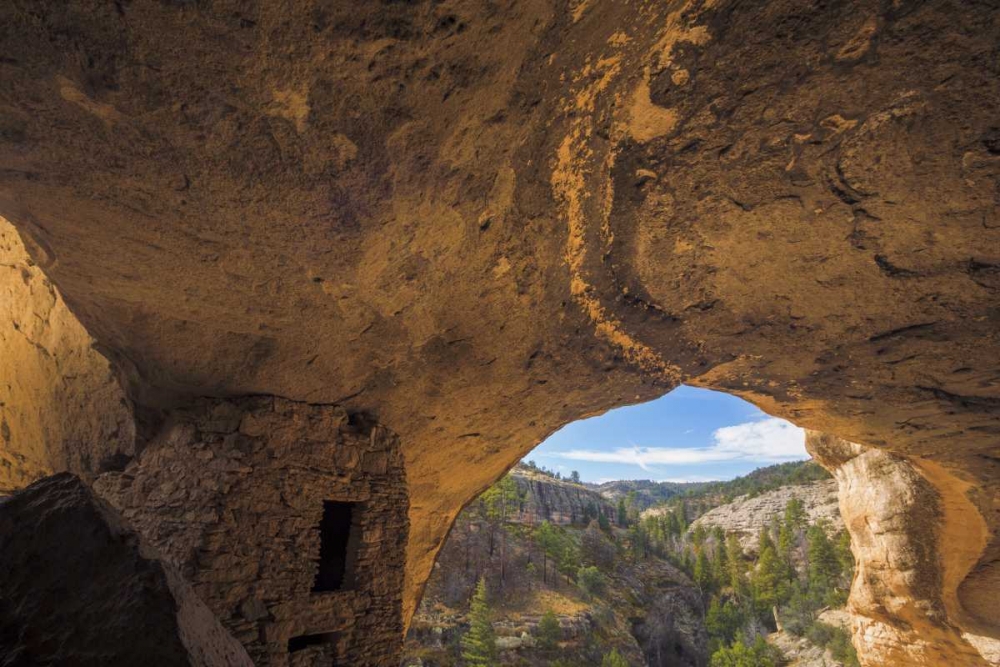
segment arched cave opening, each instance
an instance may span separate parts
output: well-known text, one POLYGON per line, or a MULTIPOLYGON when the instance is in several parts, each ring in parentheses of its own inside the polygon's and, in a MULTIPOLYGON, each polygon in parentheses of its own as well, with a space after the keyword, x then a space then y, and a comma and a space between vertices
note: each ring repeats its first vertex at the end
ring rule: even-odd
POLYGON ((821 652, 828 649, 853 658, 844 608, 854 569, 849 540, 838 507, 836 482, 805 450, 806 431, 732 395, 683 385, 662 398, 571 423, 549 437, 462 511, 438 557, 422 602, 410 626, 402 664, 438 665, 465 659, 484 642, 507 659, 533 664, 598 664, 621 657, 629 664, 705 666, 716 652, 737 649, 771 655, 800 653, 810 634, 821 652))

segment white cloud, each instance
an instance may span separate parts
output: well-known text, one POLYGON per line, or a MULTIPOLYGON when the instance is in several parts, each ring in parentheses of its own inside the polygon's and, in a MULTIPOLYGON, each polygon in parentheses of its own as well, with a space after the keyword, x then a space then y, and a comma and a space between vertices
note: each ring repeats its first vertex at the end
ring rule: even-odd
POLYGON ((634 446, 607 451, 588 449, 574 450, 553 454, 557 457, 582 461, 627 464, 633 464, 647 471, 651 465, 694 465, 717 462, 743 460, 769 463, 804 459, 809 457, 804 448, 804 430, 778 418, 764 419, 720 428, 713 432, 713 444, 708 447, 691 448, 645 447, 634 446))
POLYGON ((720 481, 721 478, 717 477, 697 475, 689 475, 687 476, 673 477, 657 480, 658 482, 665 483, 699 483, 720 481))

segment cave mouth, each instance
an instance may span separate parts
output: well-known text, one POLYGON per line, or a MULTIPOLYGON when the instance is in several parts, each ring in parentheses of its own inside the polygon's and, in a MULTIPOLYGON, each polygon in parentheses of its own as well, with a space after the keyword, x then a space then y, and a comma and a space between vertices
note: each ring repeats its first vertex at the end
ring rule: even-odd
POLYGON ((360 542, 359 536, 361 519, 363 508, 361 503, 338 501, 323 501, 323 512, 319 527, 320 539, 320 546, 317 572, 312 592, 319 593, 349 590, 354 587, 354 567, 360 542))
MULTIPOLYGON (((548 438, 462 511, 440 553, 406 640, 406 658, 430 658, 433 665, 470 656, 480 644, 495 644, 497 652, 550 662, 558 655, 570 664, 637 664, 705 667, 716 653, 771 651, 756 640, 777 632, 778 616, 800 622, 797 637, 811 632, 821 609, 831 604, 842 606, 854 570, 838 509, 836 482, 806 451, 806 431, 733 395, 683 385, 664 397, 568 424, 548 438), (814 543, 829 569, 814 586, 808 576, 814 543), (442 610, 469 611, 462 622, 443 621, 442 610), (494 623, 495 639, 484 629, 494 623)), ((838 627, 835 638, 843 644, 847 635, 838 627)))

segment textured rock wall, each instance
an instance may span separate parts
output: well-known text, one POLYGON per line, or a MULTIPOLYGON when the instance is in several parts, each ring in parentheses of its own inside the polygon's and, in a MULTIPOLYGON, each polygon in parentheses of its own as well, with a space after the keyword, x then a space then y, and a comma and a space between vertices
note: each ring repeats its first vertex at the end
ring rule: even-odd
POLYGON ((519 467, 510 472, 525 500, 521 505, 520 511, 514 518, 515 522, 537 524, 546 521, 561 525, 578 524, 587 520, 588 514, 593 519, 597 512, 602 512, 614 523, 616 514, 615 507, 598 493, 580 485, 556 479, 519 467))
POLYGON ((164 410, 189 396, 265 394, 371 412, 401 436, 411 498, 404 606, 411 614, 438 550, 460 508, 551 432, 572 420, 662 395, 681 382, 731 391, 801 425, 936 464, 976 490, 970 517, 985 521, 989 537, 958 593, 964 609, 1000 635, 994 604, 1000 593, 997 436, 1000 432, 1000 228, 997 199, 1000 170, 999 8, 992 2, 920 1, 682 0, 666 3, 462 0, 361 3, 291 0, 281 3, 10 0, 0 6, 0 211, 26 238, 34 258, 99 345, 127 370, 137 405, 164 410))
POLYGON ((37 482, 0 503, 0 665, 75 665, 81 667, 254 667, 245 650, 221 625, 172 565, 160 561, 156 553, 109 507, 94 496, 84 483, 70 474, 63 473, 37 482))
POLYGON ((944 485, 949 479, 928 476, 919 464, 881 450, 866 447, 833 437, 809 431, 806 445, 817 461, 833 473, 839 486, 840 508, 850 534, 857 567, 849 599, 855 646, 864 665, 872 667, 884 665, 960 665, 969 667, 1000 664, 1000 641, 979 635, 976 621, 961 607, 957 587, 974 564, 987 538, 982 520, 977 517, 954 526, 946 504, 958 502, 953 496, 957 480, 951 479, 952 489, 944 485))
POLYGON ((264 397, 234 401, 204 400, 195 407, 173 413, 166 427, 125 471, 103 474, 94 485, 169 561, 175 564, 221 621, 245 646, 258 667, 329 665, 396 667, 403 631, 401 601, 407 527, 407 489, 397 438, 385 428, 333 406, 317 406, 264 397), (320 550, 319 528, 325 500, 357 502, 350 536, 357 553, 348 557, 348 576, 341 591, 313 592, 320 550), (290 653, 293 637, 337 633, 332 640, 290 653))
POLYGON ((787 502, 793 498, 801 500, 810 523, 824 521, 832 534, 845 528, 838 504, 837 482, 832 479, 809 484, 783 487, 751 498, 742 495, 731 502, 708 511, 691 524, 691 530, 700 525, 707 527, 719 526, 729 533, 737 533, 743 548, 756 553, 761 529, 770 525, 774 516, 783 516, 787 502))
POLYGON ((109 362, 93 348, 93 340, 66 306, 59 293, 27 253, 16 230, 0 216, 0 493, 16 489, 55 471, 72 471, 89 479, 103 467, 113 467, 133 453, 135 434, 130 405, 112 372, 109 362))

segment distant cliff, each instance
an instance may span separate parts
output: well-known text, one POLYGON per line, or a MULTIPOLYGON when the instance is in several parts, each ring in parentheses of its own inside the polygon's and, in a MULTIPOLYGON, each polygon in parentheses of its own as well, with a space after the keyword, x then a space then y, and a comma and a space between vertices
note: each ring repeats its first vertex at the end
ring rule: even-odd
POLYGON ((511 471, 511 476, 518 488, 521 498, 519 510, 512 518, 512 522, 526 524, 539 524, 545 520, 560 525, 585 524, 602 513, 613 522, 615 517, 615 507, 613 503, 591 488, 568 480, 558 479, 528 467, 519 465, 511 471))
POLYGON ((597 492, 611 504, 617 504, 619 499, 634 493, 635 505, 639 511, 652 507, 683 493, 699 489, 705 484, 699 483, 687 483, 657 482, 649 480, 616 480, 593 486, 597 492))
POLYGON ((802 485, 787 486, 753 497, 741 496, 728 503, 708 511, 691 524, 692 530, 703 524, 706 528, 720 527, 727 533, 736 533, 743 548, 751 552, 756 552, 760 530, 769 525, 774 517, 782 515, 789 500, 796 498, 801 501, 810 523, 825 521, 829 526, 831 534, 844 529, 844 523, 839 511, 836 480, 829 479, 802 485))

